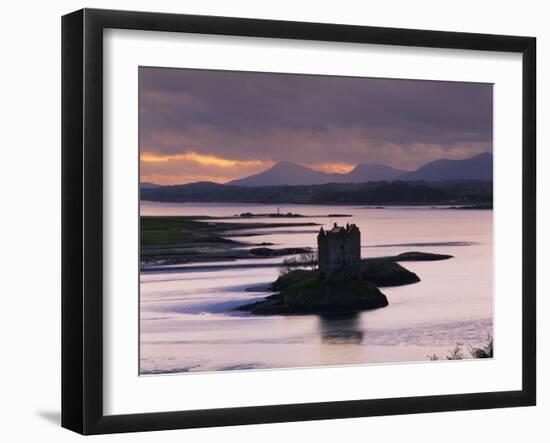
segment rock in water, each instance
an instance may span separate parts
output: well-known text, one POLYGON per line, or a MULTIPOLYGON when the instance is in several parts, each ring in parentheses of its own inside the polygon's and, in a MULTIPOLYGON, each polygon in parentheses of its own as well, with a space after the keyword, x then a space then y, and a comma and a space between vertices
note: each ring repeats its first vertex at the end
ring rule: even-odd
POLYGON ((361 263, 360 270, 362 279, 381 287, 398 286, 415 283, 420 281, 420 278, 414 273, 405 268, 398 263, 382 259, 369 259, 361 263))
MULTIPOLYGON (((394 257, 376 259, 366 259, 352 268, 334 272, 332 278, 326 280, 319 270, 298 269, 283 274, 271 285, 271 289, 279 292, 258 302, 242 306, 236 309, 259 315, 309 314, 324 314, 350 312, 379 308, 389 305, 386 296, 377 288, 384 286, 398 286, 419 282, 420 278, 415 274, 394 261, 394 257)), ((426 254, 414 252, 400 255, 413 260, 437 260, 451 257, 432 254, 426 254)))
POLYGON ((288 286, 278 293, 258 302, 240 307, 239 309, 259 315, 300 314, 311 314, 345 312, 352 312, 383 307, 389 305, 386 296, 373 284, 362 280, 340 281, 326 281, 319 277, 313 277, 288 286))
POLYGON ((388 260, 389 259, 395 261, 436 261, 449 259, 454 257, 451 255, 443 254, 439 254, 420 252, 405 252, 407 253, 402 253, 394 257, 386 258, 384 259, 388 260))
POLYGON ((311 248, 291 248, 273 249, 265 247, 259 247, 255 248, 248 249, 251 255, 263 257, 277 257, 287 255, 291 255, 302 254, 306 253, 311 252, 311 248))
MULTIPOLYGON (((378 286, 399 286, 419 282, 420 278, 414 273, 408 270, 398 263, 384 259, 367 259, 360 264, 352 279, 353 280, 363 280, 378 286)), ((280 291, 300 282, 320 276, 319 270, 310 270, 300 269, 285 273, 277 279, 272 285, 272 289, 276 291, 280 291)), ((333 280, 350 280, 335 274, 333 280)))

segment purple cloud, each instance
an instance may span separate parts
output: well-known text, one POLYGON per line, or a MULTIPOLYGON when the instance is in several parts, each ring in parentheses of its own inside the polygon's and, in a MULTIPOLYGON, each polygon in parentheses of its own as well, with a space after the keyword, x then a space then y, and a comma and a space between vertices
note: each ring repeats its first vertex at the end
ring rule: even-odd
MULTIPOLYGON (((140 111, 140 152, 163 155, 191 152, 236 160, 258 160, 266 163, 285 160, 306 164, 341 163, 384 163, 392 166, 411 169, 438 158, 463 158, 483 152, 492 152, 492 84, 282 74, 141 67, 139 75, 140 111)), ((181 176, 194 166, 180 161, 181 176)), ((156 176, 162 175, 158 162, 155 166, 156 176)), ((173 163, 170 167, 173 178, 175 167, 173 163)), ((227 177, 238 175, 234 169, 227 177)))

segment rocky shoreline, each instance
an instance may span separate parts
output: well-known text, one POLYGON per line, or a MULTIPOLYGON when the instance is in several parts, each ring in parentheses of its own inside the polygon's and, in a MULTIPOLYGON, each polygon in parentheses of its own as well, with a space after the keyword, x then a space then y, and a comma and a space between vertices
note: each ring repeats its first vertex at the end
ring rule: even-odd
POLYGON ((361 280, 325 282, 320 279, 310 279, 288 288, 276 294, 267 297, 262 301, 242 306, 236 309, 258 315, 309 314, 336 313, 350 312, 384 307, 388 305, 388 301, 386 297, 374 284, 361 280))

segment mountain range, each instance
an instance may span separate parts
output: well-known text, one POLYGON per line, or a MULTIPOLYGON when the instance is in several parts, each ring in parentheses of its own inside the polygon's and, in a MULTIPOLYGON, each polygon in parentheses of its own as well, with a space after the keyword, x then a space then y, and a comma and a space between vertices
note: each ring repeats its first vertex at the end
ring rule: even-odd
POLYGON ((455 181, 474 180, 493 181, 493 156, 489 153, 483 153, 476 156, 462 160, 456 160, 442 159, 433 161, 413 171, 408 172, 398 177, 399 180, 408 181, 424 180, 427 181, 455 181))
POLYGON ((493 177, 493 156, 489 153, 483 153, 476 156, 462 160, 456 160, 442 159, 433 161, 413 171, 406 171, 379 164, 360 164, 348 173, 328 173, 312 169, 296 163, 285 161, 279 162, 269 169, 260 173, 228 182, 226 185, 251 187, 293 185, 315 185, 331 183, 362 183, 378 181, 451 181, 476 180, 491 181, 493 177))
POLYGON ((226 184, 237 186, 268 186, 291 185, 312 185, 330 183, 348 183, 387 180, 393 180, 398 176, 406 172, 383 165, 375 164, 361 164, 356 166, 353 170, 348 173, 328 173, 312 169, 293 162, 284 161, 279 162, 269 169, 260 173, 232 181, 226 184))

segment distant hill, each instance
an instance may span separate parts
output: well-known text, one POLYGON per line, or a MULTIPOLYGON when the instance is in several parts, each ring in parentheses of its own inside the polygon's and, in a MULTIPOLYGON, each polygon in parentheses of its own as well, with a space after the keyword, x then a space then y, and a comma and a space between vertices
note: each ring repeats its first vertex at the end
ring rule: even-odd
POLYGON ((393 180, 407 171, 400 170, 380 164, 359 164, 353 170, 348 173, 343 174, 339 173, 327 173, 319 171, 291 162, 284 161, 278 163, 271 168, 263 172, 227 183, 229 185, 255 187, 261 186, 302 185, 313 185, 331 183, 358 183, 372 181, 393 180))
POLYGON ((335 183, 318 185, 274 186, 234 186, 203 182, 181 185, 165 186, 141 190, 141 200, 172 202, 213 202, 266 203, 273 204, 282 203, 305 204, 358 204, 371 205, 428 204, 435 205, 440 204, 457 206, 487 204, 492 204, 492 181, 441 181, 431 182, 413 181, 409 182, 399 181, 373 181, 366 183, 335 183))
POLYGON ((304 166, 291 162, 284 161, 279 162, 269 169, 260 173, 232 181, 226 184, 237 186, 253 186, 251 187, 264 186, 293 185, 310 185, 326 183, 331 181, 331 176, 336 175, 313 170, 304 166))
POLYGON ((399 176, 398 179, 404 181, 413 181, 420 180, 431 181, 478 180, 493 181, 493 156, 489 153, 482 153, 482 154, 463 160, 455 160, 443 159, 434 161, 427 164, 414 171, 408 172, 399 176))
POLYGON ((291 162, 281 162, 266 171, 225 184, 210 182, 198 182, 180 185, 163 186, 150 183, 140 183, 142 200, 181 202, 223 202, 325 204, 428 204, 469 205, 492 204, 493 154, 486 153, 464 160, 450 160, 444 159, 431 162, 414 171, 407 172, 379 164, 360 164, 347 174, 325 173, 291 162))
POLYGON ((266 171, 224 184, 209 182, 199 182, 180 185, 163 186, 152 183, 140 183, 141 195, 142 200, 193 202, 242 202, 267 203, 284 202, 289 203, 346 204, 451 204, 456 205, 486 203, 492 202, 493 154, 485 153, 463 160, 435 160, 413 171, 408 172, 378 164, 360 164, 346 174, 332 174, 314 170, 292 162, 281 162, 266 171))
POLYGON ((476 180, 491 181, 493 177, 493 158, 491 153, 484 153, 473 157, 462 160, 456 160, 442 159, 431 162, 413 171, 404 171, 380 164, 360 164, 348 173, 328 173, 317 171, 302 165, 287 161, 279 162, 269 169, 257 174, 231 181, 226 185, 251 187, 270 186, 278 186, 315 185, 333 183, 364 183, 373 181, 392 181, 396 180, 409 181, 423 180, 428 181, 455 181, 476 180))
POLYGON ((381 164, 359 164, 350 172, 346 174, 342 174, 343 181, 340 182, 345 183, 345 182, 354 183, 360 183, 372 181, 391 181, 396 179, 408 171, 397 169, 381 164))
POLYGON ((160 187, 162 185, 154 184, 156 183, 145 182, 141 182, 140 185, 140 189, 151 189, 160 187))

